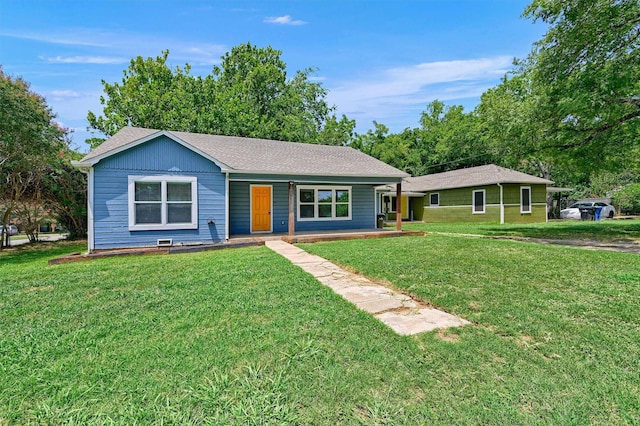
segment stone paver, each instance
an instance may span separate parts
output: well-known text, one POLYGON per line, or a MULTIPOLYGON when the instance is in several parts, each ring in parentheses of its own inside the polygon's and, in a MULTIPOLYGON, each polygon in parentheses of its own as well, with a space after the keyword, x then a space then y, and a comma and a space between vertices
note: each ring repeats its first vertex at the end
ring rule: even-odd
POLYGON ((308 253, 301 249, 281 240, 270 240, 265 242, 267 247, 286 258, 313 276, 320 282, 339 294, 362 310, 370 313, 401 335, 410 335, 441 328, 464 326, 471 323, 463 319, 439 310, 427 307, 422 303, 408 296, 371 281, 365 277, 345 270, 323 258, 308 253))

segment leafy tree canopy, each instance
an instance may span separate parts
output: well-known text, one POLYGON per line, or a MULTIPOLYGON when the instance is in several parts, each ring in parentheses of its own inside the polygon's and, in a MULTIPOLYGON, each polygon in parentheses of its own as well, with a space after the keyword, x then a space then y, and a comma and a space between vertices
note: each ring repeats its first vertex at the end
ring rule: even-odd
MULTIPOLYGON (((110 136, 126 125, 171 130, 340 145, 348 144, 356 124, 343 115, 339 120, 333 113, 335 108, 326 103, 326 90, 318 83, 310 81, 311 68, 296 72, 292 78, 288 77, 285 64, 281 57, 281 52, 270 47, 260 48, 248 43, 233 48, 223 56, 220 66, 215 66, 211 74, 204 77, 192 76, 190 64, 172 69, 167 65, 169 50, 154 59, 138 57, 132 60, 120 83, 102 82, 106 96, 102 96, 103 116, 88 112, 88 119, 91 128, 110 136)), ((101 141, 98 137, 87 142, 96 147, 101 141)))
MULTIPOLYGON (((51 159, 67 148, 66 130, 60 128, 54 120, 55 116, 41 96, 31 91, 28 83, 20 78, 13 78, 5 74, 0 67, 0 225, 6 225, 17 203, 40 193, 37 186, 42 180, 43 173, 51 159)), ((1 227, 0 235, 4 237, 4 227, 1 227)), ((1 248, 4 241, 0 241, 1 248)))
POLYGON ((640 5, 637 0, 534 0, 525 11, 525 16, 549 24, 549 29, 544 38, 537 43, 527 60, 521 62, 516 76, 528 80, 528 118, 540 131, 540 147, 558 155, 562 153, 583 164, 613 166, 625 161, 629 151, 640 145, 640 5))
POLYGON ((440 172, 458 168, 484 164, 493 160, 493 152, 480 133, 480 123, 475 113, 465 113, 461 105, 447 106, 437 99, 427 105, 420 118, 420 128, 407 128, 396 134, 389 134, 389 129, 384 125, 374 121, 374 129, 356 137, 350 146, 360 150, 393 166, 413 175, 421 175, 440 172))

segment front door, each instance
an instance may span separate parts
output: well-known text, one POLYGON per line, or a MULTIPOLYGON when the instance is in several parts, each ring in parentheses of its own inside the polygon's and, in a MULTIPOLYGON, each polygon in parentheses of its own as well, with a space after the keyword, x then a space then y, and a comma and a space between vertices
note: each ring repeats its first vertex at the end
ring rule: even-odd
POLYGON ((272 186, 265 186, 251 185, 251 232, 272 232, 272 226, 271 211, 272 209, 272 186))

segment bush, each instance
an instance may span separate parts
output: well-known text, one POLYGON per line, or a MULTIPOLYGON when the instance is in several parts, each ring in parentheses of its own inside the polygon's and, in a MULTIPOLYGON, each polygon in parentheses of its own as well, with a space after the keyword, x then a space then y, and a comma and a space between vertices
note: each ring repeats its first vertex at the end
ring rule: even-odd
POLYGON ((640 214, 640 183, 638 184, 631 184, 620 190, 615 193, 612 198, 613 204, 620 209, 621 212, 627 214, 640 214))

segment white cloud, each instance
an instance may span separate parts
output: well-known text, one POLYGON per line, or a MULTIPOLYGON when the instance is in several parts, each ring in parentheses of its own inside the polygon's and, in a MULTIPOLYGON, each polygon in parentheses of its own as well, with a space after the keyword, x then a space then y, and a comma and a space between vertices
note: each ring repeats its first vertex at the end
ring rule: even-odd
POLYGON ((84 95, 76 91, 70 90, 53 90, 49 92, 50 94, 53 98, 62 100, 65 99, 78 98, 84 96, 84 95))
POLYGON ((25 32, 3 31, 0 32, 0 36, 3 36, 53 44, 82 46, 99 47, 108 47, 109 43, 95 40, 96 33, 95 30, 85 29, 76 29, 75 31, 71 31, 59 34, 51 33, 25 32))
POLYGON ((265 23, 267 23, 285 25, 291 25, 295 26, 302 25, 306 24, 306 22, 301 20, 293 20, 290 15, 283 15, 285 16, 273 17, 266 17, 264 20, 265 23))
POLYGON ((344 82, 336 87, 330 88, 328 96, 329 102, 336 105, 340 114, 346 114, 349 118, 358 120, 359 126, 363 124, 369 125, 373 120, 386 124, 390 120, 403 116, 406 123, 407 114, 415 115, 415 123, 419 121, 419 114, 428 103, 436 99, 447 101, 462 99, 476 98, 489 88, 498 84, 500 78, 511 68, 512 58, 505 56, 500 57, 433 62, 388 69, 366 78, 344 82))
POLYGON ((69 56, 65 57, 61 56, 42 58, 51 63, 55 63, 74 64, 78 63, 89 64, 117 64, 126 63, 130 60, 122 57, 93 56, 69 56))

